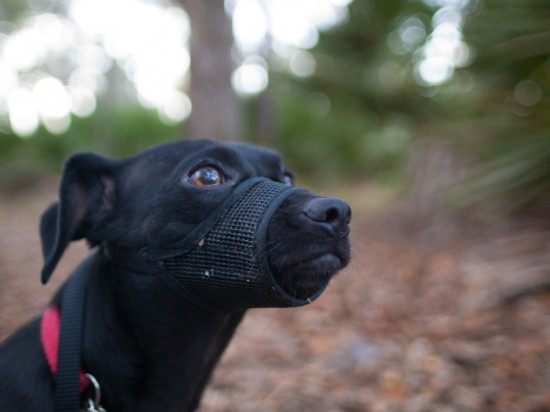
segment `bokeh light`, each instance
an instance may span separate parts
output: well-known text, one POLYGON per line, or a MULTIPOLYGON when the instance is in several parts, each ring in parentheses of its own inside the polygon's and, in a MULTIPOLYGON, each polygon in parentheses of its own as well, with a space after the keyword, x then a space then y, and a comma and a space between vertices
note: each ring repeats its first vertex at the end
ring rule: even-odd
POLYGON ((11 91, 7 98, 7 104, 9 115, 9 121, 14 132, 21 137, 27 137, 33 134, 39 126, 39 117, 32 91, 26 88, 20 88, 18 87, 11 91))
POLYGON ((393 53, 400 55, 412 54, 415 65, 416 80, 422 86, 436 86, 444 83, 452 78, 457 68, 466 67, 473 59, 473 53, 470 46, 463 41, 462 30, 463 21, 469 9, 470 0, 423 0, 426 4, 436 9, 431 20, 431 33, 425 23, 428 18, 426 15, 410 16, 400 23, 394 31, 390 33, 387 39, 387 45, 393 53))
POLYGON ((37 81, 33 89, 33 96, 36 103, 36 108, 42 122, 49 132, 56 134, 64 133, 70 126, 70 118, 72 102, 69 94, 65 86, 58 79, 48 76, 37 81))
MULTIPOLYGON (((115 93, 120 101, 137 101, 143 106, 157 110, 161 121, 169 123, 181 123, 191 114, 192 106, 186 91, 189 81, 190 57, 189 51, 190 23, 185 11, 166 2, 156 3, 144 0, 71 0, 66 3, 66 15, 43 12, 49 8, 30 4, 32 11, 19 23, 0 22, 0 124, 4 130, 6 122, 14 133, 24 138, 32 136, 41 124, 52 133, 63 133, 70 127, 72 115, 82 117, 91 116, 96 109, 99 100, 108 93, 115 93), (133 85, 132 89, 120 84, 120 81, 133 85)), ((286 50, 275 55, 286 62, 282 65, 296 76, 304 77, 314 74, 316 64, 313 55, 305 51, 317 45, 320 30, 327 29, 346 20, 350 0, 305 0, 297 2, 290 0, 226 0, 226 8, 233 18, 233 34, 242 58, 233 74, 232 83, 237 93, 244 96, 255 95, 262 92, 269 84, 268 49, 286 50)))
POLYGON ((267 65, 263 59, 257 57, 248 59, 236 69, 232 77, 232 83, 233 87, 237 93, 244 96, 257 94, 264 90, 268 84, 268 78, 267 65))

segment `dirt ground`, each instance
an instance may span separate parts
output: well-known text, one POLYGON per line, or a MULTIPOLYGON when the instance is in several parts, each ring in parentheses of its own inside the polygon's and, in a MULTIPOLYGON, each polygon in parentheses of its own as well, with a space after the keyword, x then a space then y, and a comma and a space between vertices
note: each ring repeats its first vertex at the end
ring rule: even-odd
MULTIPOLYGON (((304 308, 251 310, 225 354, 204 396, 200 412, 301 412, 306 411, 339 412, 381 411, 425 412, 496 411, 535 412, 550 411, 550 293, 544 289, 550 277, 550 229, 537 221, 524 220, 499 222, 484 227, 444 218, 422 218, 393 207, 364 207, 359 196, 351 202, 355 212, 352 225, 353 262, 317 301, 304 308)), ((1 193, 0 209, 0 340, 30 318, 39 314, 56 288, 86 252, 83 242, 71 246, 50 285, 42 286, 39 281, 41 258, 37 227, 39 214, 55 197, 55 182, 49 182, 11 196, 1 193)))

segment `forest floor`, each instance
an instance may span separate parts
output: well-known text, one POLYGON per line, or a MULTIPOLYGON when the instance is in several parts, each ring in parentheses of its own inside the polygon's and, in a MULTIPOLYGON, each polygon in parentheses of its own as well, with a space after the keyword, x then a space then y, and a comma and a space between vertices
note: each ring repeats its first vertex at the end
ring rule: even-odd
MULTIPOLYGON (((537 412, 550 411, 550 294, 546 287, 550 276, 550 228, 536 219, 523 218, 485 225, 473 224, 440 215, 424 214, 422 218, 402 207, 363 207, 361 196, 354 196, 352 231, 353 260, 317 301, 304 308, 251 310, 239 328, 204 395, 200 412, 364 412, 449 412, 490 411, 537 412)), ((38 234, 38 215, 56 196, 55 182, 48 182, 13 195, 1 194, 0 205, 0 340, 41 311, 64 277, 55 275, 47 286, 40 285, 39 273, 42 262, 38 234)), ((57 273, 69 273, 86 252, 86 246, 79 241, 69 249, 57 273)))

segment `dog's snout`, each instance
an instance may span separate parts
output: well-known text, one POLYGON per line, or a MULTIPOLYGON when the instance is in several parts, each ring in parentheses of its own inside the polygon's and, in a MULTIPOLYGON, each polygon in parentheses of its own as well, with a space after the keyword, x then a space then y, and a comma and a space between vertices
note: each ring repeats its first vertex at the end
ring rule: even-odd
POLYGON ((314 198, 307 202, 304 207, 304 212, 308 218, 315 222, 326 225, 338 234, 346 235, 348 230, 348 225, 351 219, 351 207, 345 202, 336 198, 314 198))

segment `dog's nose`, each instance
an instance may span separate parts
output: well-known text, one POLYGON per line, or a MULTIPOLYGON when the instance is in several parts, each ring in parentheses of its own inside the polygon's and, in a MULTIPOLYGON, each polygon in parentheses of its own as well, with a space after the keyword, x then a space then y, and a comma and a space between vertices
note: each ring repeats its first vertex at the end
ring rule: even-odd
POLYGON ((336 234, 342 236, 346 236, 349 230, 348 225, 351 219, 351 207, 345 202, 336 198, 324 198, 320 197, 309 200, 304 207, 304 211, 308 218, 315 222, 326 225, 336 234))

